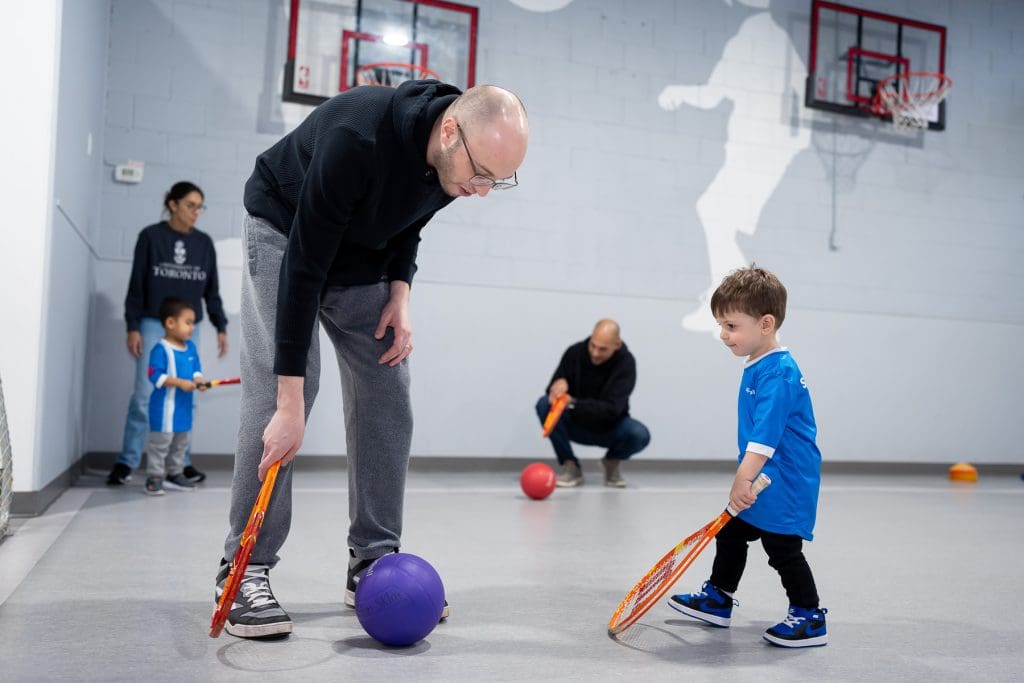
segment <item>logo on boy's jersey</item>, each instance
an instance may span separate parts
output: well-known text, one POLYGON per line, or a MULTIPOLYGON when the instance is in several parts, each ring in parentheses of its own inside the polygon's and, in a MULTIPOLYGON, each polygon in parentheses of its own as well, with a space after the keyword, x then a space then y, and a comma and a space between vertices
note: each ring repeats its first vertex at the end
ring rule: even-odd
POLYGON ((756 390, 751 387, 746 387, 745 389, 746 393, 752 396, 756 395, 756 390))

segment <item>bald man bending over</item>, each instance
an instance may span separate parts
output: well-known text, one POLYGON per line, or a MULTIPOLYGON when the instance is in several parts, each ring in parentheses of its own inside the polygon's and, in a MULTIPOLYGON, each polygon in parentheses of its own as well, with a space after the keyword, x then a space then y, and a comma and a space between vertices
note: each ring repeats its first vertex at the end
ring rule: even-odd
POLYGON ((604 319, 597 323, 590 337, 569 347, 565 352, 548 386, 547 392, 536 404, 537 415, 543 424, 551 405, 559 396, 567 395, 569 405, 549 437, 562 470, 556 479, 559 487, 576 487, 584 482, 579 461, 573 453, 571 442, 608 448, 601 462, 605 486, 622 488, 626 484, 620 473, 620 463, 644 449, 650 441, 650 433, 643 424, 629 416, 629 397, 636 384, 636 361, 621 339, 619 326, 614 320, 604 319))
MULTIPOLYGON (((322 325, 332 344, 340 369, 347 441, 349 506, 348 544, 350 557, 345 602, 353 607, 355 586, 372 560, 400 548, 404 493, 412 430, 408 359, 414 348, 409 312, 409 295, 421 233, 436 212, 458 197, 486 196, 491 190, 513 188, 528 145, 528 123, 523 105, 513 93, 494 86, 479 86, 466 91, 435 81, 409 81, 395 89, 375 86, 353 88, 316 107, 302 124, 259 157, 245 188, 244 242, 245 246, 241 311, 241 419, 232 486, 230 524, 216 581, 218 598, 263 478, 273 462, 290 463, 302 444, 305 423, 317 394, 320 370, 319 329, 322 325)), ((282 467, 250 564, 225 629, 239 637, 260 637, 291 633, 293 623, 270 591, 269 576, 291 527, 292 467, 282 467)))

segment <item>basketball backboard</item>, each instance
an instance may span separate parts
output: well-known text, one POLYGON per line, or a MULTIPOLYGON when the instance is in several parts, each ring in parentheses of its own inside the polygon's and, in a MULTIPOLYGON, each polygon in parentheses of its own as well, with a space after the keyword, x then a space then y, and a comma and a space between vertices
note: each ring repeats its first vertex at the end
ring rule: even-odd
POLYGON ((357 70, 370 64, 413 64, 436 73, 440 79, 463 89, 474 86, 475 80, 478 7, 444 0, 290 0, 288 55, 285 67, 283 101, 317 104, 338 93, 357 85, 357 70))
MULTIPOLYGON (((808 107, 857 116, 880 116, 872 111, 872 103, 878 84, 887 77, 914 72, 945 73, 946 27, 916 20, 848 6, 824 0, 812 0, 810 31, 810 51, 804 104, 808 107)), ((946 105, 943 100, 928 113, 928 129, 944 130, 946 121, 946 105)), ((892 119, 883 113, 882 118, 892 119)))

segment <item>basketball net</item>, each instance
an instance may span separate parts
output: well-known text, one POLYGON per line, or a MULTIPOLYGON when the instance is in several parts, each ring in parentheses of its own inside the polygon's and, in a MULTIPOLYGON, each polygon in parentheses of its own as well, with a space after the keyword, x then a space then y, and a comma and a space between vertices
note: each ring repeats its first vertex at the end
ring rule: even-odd
POLYGON ((391 62, 367 64, 356 69, 355 77, 356 85, 375 85, 389 87, 398 87, 401 83, 411 80, 433 79, 441 80, 437 73, 426 67, 411 63, 391 62))
POLYGON ((874 113, 881 115, 891 115, 894 127, 900 131, 911 132, 927 128, 930 120, 937 118, 938 108, 952 86, 952 79, 942 73, 924 72, 909 72, 891 76, 879 82, 872 106, 874 113))

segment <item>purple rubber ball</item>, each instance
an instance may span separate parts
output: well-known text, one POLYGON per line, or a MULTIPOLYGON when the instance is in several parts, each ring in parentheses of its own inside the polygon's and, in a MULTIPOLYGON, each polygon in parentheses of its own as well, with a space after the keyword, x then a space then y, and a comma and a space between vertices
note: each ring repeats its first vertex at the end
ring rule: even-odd
POLYGON ((406 553, 392 553, 381 557, 371 565, 357 585, 355 600, 358 620, 368 634, 383 644, 393 646, 409 646, 425 638, 439 622, 444 605, 445 595, 442 581, 436 570, 425 560, 415 555, 406 553))

